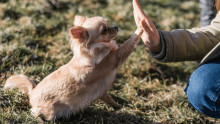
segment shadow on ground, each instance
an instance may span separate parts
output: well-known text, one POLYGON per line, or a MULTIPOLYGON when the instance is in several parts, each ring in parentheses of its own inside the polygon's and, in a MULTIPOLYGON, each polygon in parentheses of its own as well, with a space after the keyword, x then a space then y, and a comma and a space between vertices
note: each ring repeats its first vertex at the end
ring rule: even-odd
POLYGON ((100 110, 98 110, 91 108, 84 109, 86 110, 75 115, 73 115, 68 119, 61 118, 54 121, 57 123, 61 123, 76 124, 100 124, 98 123, 107 124, 142 124, 160 124, 158 123, 148 122, 148 121, 140 117, 135 116, 127 113, 123 114, 119 113, 116 111, 108 111, 104 109, 100 110))

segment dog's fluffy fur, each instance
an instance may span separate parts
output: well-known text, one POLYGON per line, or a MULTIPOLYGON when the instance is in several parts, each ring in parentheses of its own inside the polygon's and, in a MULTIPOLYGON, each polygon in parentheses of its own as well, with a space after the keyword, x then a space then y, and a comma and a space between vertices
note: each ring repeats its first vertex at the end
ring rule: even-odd
POLYGON ((75 27, 70 29, 71 39, 71 46, 74 52, 74 56, 68 63, 46 77, 35 87, 35 83, 30 79, 23 75, 16 75, 12 76, 7 80, 4 88, 7 89, 15 88, 15 87, 28 94, 30 99, 30 103, 32 107, 31 110, 34 116, 43 115, 46 120, 51 120, 55 117, 60 117, 62 116, 67 117, 71 114, 79 111, 90 105, 92 101, 99 98, 108 104, 116 108, 121 108, 121 105, 116 103, 109 95, 107 92, 110 89, 116 74, 119 68, 122 64, 132 52, 136 44, 139 39, 142 32, 141 28, 138 28, 134 34, 122 46, 118 48, 116 42, 112 39, 117 35, 118 31, 117 26, 108 26, 107 21, 100 17, 87 18, 80 16, 76 16, 74 21, 75 27))

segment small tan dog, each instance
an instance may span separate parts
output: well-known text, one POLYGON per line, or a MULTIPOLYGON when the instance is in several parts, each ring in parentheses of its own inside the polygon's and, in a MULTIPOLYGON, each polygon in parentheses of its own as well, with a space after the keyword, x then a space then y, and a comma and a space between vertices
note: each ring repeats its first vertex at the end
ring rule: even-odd
POLYGON ((132 52, 142 33, 142 29, 138 28, 135 33, 122 46, 118 48, 116 42, 112 40, 117 36, 118 30, 118 26, 108 26, 107 21, 100 17, 87 18, 80 16, 76 16, 74 21, 75 27, 70 29, 71 39, 71 46, 74 52, 74 56, 68 63, 46 77, 36 86, 34 82, 26 76, 22 75, 15 75, 8 78, 4 87, 6 89, 18 88, 20 90, 28 93, 30 99, 30 103, 32 107, 31 110, 34 116, 43 115, 46 120, 52 120, 56 117, 57 118, 62 117, 60 116, 69 117, 71 113, 75 113, 89 106, 92 101, 99 98, 106 103, 112 106, 117 108, 121 108, 121 105, 116 103, 109 95, 107 92, 111 87, 114 80, 116 74, 119 68, 132 52))

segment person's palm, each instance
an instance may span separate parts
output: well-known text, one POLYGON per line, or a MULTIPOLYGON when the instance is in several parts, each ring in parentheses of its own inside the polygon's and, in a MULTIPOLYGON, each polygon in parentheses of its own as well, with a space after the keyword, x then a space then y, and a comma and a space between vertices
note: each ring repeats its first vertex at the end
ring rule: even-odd
POLYGON ((159 34, 157 30, 152 22, 144 12, 141 8, 138 2, 138 0, 133 0, 134 15, 135 21, 137 26, 141 25, 143 28, 143 32, 141 37, 146 46, 148 47, 150 51, 155 52, 160 52, 161 50, 160 38, 159 34))

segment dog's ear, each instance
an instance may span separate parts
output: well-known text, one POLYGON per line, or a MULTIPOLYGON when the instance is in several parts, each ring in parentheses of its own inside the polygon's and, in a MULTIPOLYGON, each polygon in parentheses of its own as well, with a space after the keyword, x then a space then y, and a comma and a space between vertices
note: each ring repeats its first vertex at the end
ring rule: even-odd
POLYGON ((70 33, 72 38, 79 39, 84 39, 88 38, 88 30, 87 29, 80 26, 76 26, 78 27, 74 27, 70 29, 70 33))
POLYGON ((86 17, 81 16, 77 15, 76 14, 74 21, 74 26, 82 26, 85 21, 86 21, 86 17))

